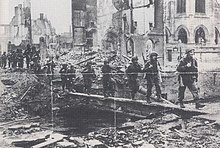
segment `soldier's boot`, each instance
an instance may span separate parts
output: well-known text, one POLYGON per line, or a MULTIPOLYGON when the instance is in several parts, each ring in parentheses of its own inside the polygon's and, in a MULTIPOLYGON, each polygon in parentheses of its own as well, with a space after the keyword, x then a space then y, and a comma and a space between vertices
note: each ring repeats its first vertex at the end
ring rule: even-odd
POLYGON ((205 105, 203 104, 201 104, 197 102, 195 105, 195 108, 198 109, 205 107, 205 105))
POLYGON ((183 105, 183 101, 180 101, 179 104, 180 104, 180 108, 185 108, 184 103, 183 105))

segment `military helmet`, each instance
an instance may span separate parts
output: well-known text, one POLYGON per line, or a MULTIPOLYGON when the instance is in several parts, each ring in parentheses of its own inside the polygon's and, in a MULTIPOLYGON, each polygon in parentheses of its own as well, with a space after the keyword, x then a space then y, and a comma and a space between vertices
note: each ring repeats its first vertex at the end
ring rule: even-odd
POLYGON ((104 61, 104 64, 110 63, 109 62, 106 58, 104 61))
POLYGON ((132 57, 131 61, 133 62, 138 60, 138 58, 139 57, 135 56, 133 57, 132 57))
POLYGON ((152 51, 150 55, 151 57, 154 56, 158 56, 158 53, 154 51, 152 51))
POLYGON ((186 49, 185 52, 185 54, 187 54, 191 52, 192 51, 194 51, 194 49, 186 49))

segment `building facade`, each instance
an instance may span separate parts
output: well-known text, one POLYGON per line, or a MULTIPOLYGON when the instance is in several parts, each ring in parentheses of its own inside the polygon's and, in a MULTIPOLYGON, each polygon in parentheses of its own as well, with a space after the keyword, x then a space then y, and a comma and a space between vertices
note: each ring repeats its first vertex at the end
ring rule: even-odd
POLYGON ((218 0, 212 1, 214 0, 167 0, 165 6, 165 33, 167 65, 171 65, 174 69, 176 63, 178 62, 179 57, 183 56, 184 50, 187 48, 194 48, 196 52, 196 55, 200 62, 207 66, 208 62, 213 62, 213 63, 217 62, 216 60, 220 58, 216 53, 220 48, 219 43, 220 45, 219 39, 220 35, 219 32, 220 26, 219 22, 220 16, 220 4, 218 0), (207 61, 207 63, 203 62, 207 61))
POLYGON ((163 0, 109 0, 104 1, 98 0, 98 41, 101 49, 109 51, 112 50, 120 53, 121 58, 128 61, 133 56, 138 56, 140 60, 139 61, 143 64, 150 52, 155 51, 159 53, 161 63, 165 62, 164 61, 164 48, 163 44, 164 36, 163 32, 164 28, 163 21, 163 0))
POLYGON ((75 50, 82 53, 86 52, 88 50, 94 50, 97 46, 97 0, 72 0, 72 24, 73 36, 73 40, 74 50, 75 50))

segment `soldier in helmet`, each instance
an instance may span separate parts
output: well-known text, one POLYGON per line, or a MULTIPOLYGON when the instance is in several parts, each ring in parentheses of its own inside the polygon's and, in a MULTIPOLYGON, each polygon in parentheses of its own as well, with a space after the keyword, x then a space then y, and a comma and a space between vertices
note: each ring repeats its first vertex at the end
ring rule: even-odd
POLYGON ((198 80, 198 64, 196 60, 193 56, 194 52, 193 51, 195 50, 191 49, 186 49, 185 56, 181 59, 179 64, 177 68, 177 71, 180 73, 178 78, 179 82, 179 93, 178 97, 179 99, 180 107, 183 108, 185 107, 183 103, 184 95, 187 86, 188 88, 192 94, 195 101, 195 108, 199 109, 200 108, 204 107, 205 105, 200 104, 199 96, 198 91, 198 89, 195 82, 199 81, 198 80))
POLYGON ((108 97, 109 95, 110 86, 111 82, 111 66, 110 68, 109 63, 106 59, 104 62, 104 66, 102 67, 103 79, 102 77, 103 85, 103 91, 104 97, 108 97))
POLYGON ((152 94, 152 90, 154 84, 155 85, 156 91, 157 100, 160 101, 161 101, 161 95, 160 80, 161 82, 160 74, 161 66, 160 68, 160 63, 158 61, 158 54, 156 52, 152 52, 150 55, 150 58, 148 62, 146 63, 144 68, 143 71, 146 72, 145 78, 147 81, 147 101, 150 102, 150 98, 152 94))
POLYGON ((64 92, 67 85, 67 64, 63 64, 59 72, 61 75, 62 87, 62 89, 64 92))
POLYGON ((134 99, 135 98, 135 94, 138 92, 139 88, 139 83, 137 79, 138 77, 138 73, 141 72, 142 72, 142 71, 141 67, 138 62, 138 58, 136 55, 134 58, 133 56, 131 60, 132 62, 128 67, 126 70, 126 73, 128 77, 128 83, 131 93, 131 99, 134 99))
POLYGON ((84 88, 85 92, 89 95, 91 92, 92 83, 94 78, 96 77, 95 72, 92 66, 92 62, 88 62, 85 69, 82 71, 84 82, 84 88))

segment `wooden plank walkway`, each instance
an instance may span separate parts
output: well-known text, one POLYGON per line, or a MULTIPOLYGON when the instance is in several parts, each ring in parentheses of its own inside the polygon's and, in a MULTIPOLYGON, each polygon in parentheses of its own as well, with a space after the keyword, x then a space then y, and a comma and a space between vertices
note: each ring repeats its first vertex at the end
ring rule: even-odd
POLYGON ((208 114, 208 113, 203 110, 194 109, 190 108, 180 108, 180 107, 176 105, 168 104, 165 102, 160 102, 162 103, 157 102, 153 102, 149 104, 146 101, 142 100, 133 100, 125 98, 109 97, 106 98, 106 97, 99 95, 94 95, 92 94, 90 95, 82 93, 75 93, 69 92, 68 95, 72 96, 75 98, 82 98, 87 99, 91 106, 92 105, 97 105, 105 107, 113 107, 112 109, 120 110, 119 109, 121 106, 121 111, 123 111, 126 113, 133 113, 131 112, 138 114, 138 109, 141 116, 142 115, 148 115, 146 114, 150 112, 149 111, 157 112, 162 111, 168 111, 178 115, 184 118, 189 118, 193 116, 208 114), (131 110, 134 109, 133 111, 131 110))

